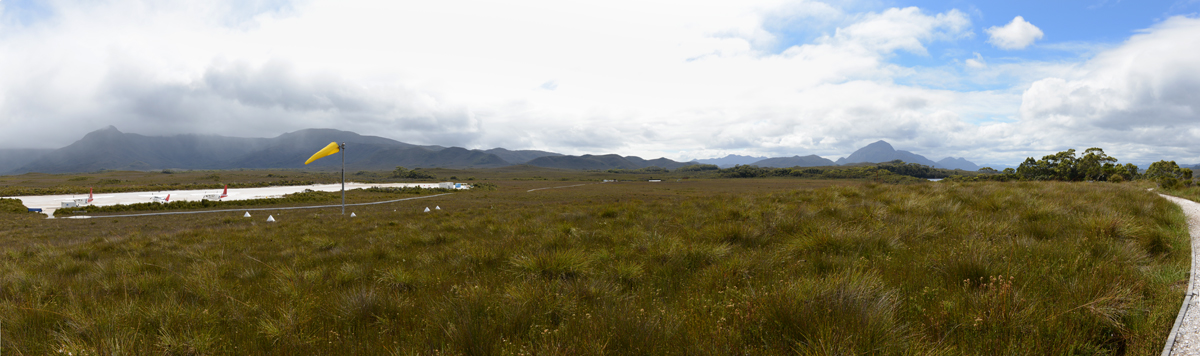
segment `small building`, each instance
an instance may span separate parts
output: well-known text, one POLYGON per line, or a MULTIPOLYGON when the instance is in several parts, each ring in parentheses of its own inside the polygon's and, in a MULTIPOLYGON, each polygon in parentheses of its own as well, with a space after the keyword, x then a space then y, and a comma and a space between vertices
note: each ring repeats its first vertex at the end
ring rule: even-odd
POLYGON ((651 179, 649 180, 647 181, 649 182, 661 182, 661 179, 651 179))
POLYGON ((84 206, 89 205, 88 198, 77 198, 70 201, 65 201, 61 203, 61 208, 71 208, 84 206))

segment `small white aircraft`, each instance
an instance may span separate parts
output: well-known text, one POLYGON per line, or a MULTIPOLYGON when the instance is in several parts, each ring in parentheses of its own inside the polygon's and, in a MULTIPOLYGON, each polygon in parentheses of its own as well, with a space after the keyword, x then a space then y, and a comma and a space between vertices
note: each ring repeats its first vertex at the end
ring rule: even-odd
POLYGON ((165 197, 160 195, 140 195, 143 197, 149 197, 152 199, 150 199, 152 203, 168 203, 170 200, 170 194, 167 194, 165 197))
POLYGON ((91 205, 94 199, 99 198, 108 198, 112 196, 103 196, 97 197, 93 196, 93 188, 89 188, 89 193, 87 198, 75 198, 66 200, 61 203, 61 208, 68 208, 84 206, 91 205))
POLYGON ((215 200, 220 201, 220 200, 229 196, 228 190, 228 186, 226 184, 224 190, 221 194, 211 193, 202 194, 203 195, 202 200, 215 200))

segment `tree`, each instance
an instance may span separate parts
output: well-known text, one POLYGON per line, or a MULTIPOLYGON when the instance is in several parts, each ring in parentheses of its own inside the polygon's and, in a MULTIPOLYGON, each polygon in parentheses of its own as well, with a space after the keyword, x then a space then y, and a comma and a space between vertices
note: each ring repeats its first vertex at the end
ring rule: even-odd
POLYGON ((998 171, 990 167, 983 167, 978 170, 978 172, 982 173, 991 174, 996 174, 1001 172, 998 171))
POLYGON ((1029 156, 1023 163, 1021 163, 1017 169, 1017 174, 1026 180, 1041 180, 1050 179, 1051 175, 1050 169, 1045 161, 1040 161, 1036 160, 1029 156))
POLYGON ((1115 166, 1117 159, 1106 155, 1102 149, 1093 147, 1084 151, 1084 155, 1078 159, 1076 169, 1077 173, 1081 175, 1084 180, 1095 180, 1093 181, 1103 180, 1110 174, 1115 166))
POLYGON ((1138 178, 1140 176, 1139 172, 1139 168, 1135 165, 1131 163, 1124 164, 1124 169, 1126 172, 1126 178, 1130 180, 1138 178))
POLYGON ((1077 167, 1078 159, 1076 158, 1074 149, 1069 149, 1066 151, 1059 152, 1053 155, 1048 155, 1043 157, 1042 161, 1045 161, 1052 179, 1067 181, 1077 181, 1079 176, 1077 167))
POLYGON ((1093 147, 1085 150, 1082 156, 1076 157, 1074 148, 1051 155, 1047 155, 1039 160, 1035 160, 1031 157, 1027 158, 1015 171, 1017 177, 1026 180, 1048 180, 1079 181, 1084 180, 1103 181, 1110 180, 1114 177, 1121 177, 1120 181, 1137 178, 1137 167, 1131 164, 1121 165, 1117 164, 1117 158, 1109 156, 1101 149, 1093 147))
POLYGON ((1160 161, 1152 163, 1143 175, 1146 179, 1158 179, 1168 177, 1180 180, 1192 180, 1192 170, 1180 167, 1173 161, 1160 160, 1160 161))

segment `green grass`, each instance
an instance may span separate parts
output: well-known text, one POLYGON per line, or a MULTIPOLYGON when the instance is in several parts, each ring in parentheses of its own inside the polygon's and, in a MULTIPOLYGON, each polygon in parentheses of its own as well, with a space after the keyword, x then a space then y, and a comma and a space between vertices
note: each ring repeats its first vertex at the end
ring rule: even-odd
POLYGON ((757 179, 603 184, 525 192, 555 181, 505 181, 495 189, 354 209, 359 218, 343 218, 336 209, 263 212, 250 219, 231 214, 51 221, 20 213, 0 216, 0 310, 5 354, 203 354, 665 354, 948 355, 1073 354, 1150 355, 1160 351, 1186 286, 1189 247, 1184 219, 1178 207, 1135 185, 1044 182, 894 185, 830 181, 757 179), (279 223, 263 223, 266 214, 273 214, 279 223), (421 213, 436 204, 442 211, 421 213))

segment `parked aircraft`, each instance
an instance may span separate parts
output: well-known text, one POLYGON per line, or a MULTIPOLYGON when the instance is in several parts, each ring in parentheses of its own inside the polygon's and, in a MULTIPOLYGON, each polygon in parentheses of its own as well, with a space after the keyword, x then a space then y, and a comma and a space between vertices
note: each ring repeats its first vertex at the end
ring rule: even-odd
POLYGON ((75 198, 64 201, 61 204, 61 208, 67 208, 84 206, 91 205, 94 199, 99 198, 108 198, 112 196, 103 196, 97 197, 93 196, 93 188, 89 188, 89 193, 87 198, 75 198))
POLYGON ((140 196, 146 197, 150 197, 151 202, 156 203, 168 203, 170 200, 170 194, 167 194, 165 197, 160 195, 142 195, 140 196))
POLYGON ((213 193, 209 193, 203 194, 202 200, 216 200, 218 201, 229 196, 228 189, 228 185, 225 185, 223 192, 219 194, 213 193))

